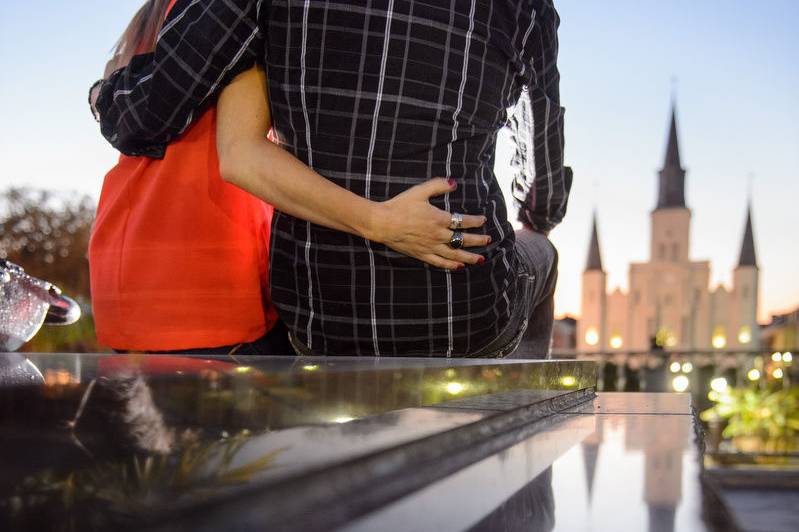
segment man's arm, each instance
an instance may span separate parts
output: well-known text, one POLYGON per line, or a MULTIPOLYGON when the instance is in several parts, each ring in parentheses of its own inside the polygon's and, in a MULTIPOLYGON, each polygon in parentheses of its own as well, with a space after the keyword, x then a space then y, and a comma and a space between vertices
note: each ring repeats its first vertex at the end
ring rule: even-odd
POLYGON ((560 78, 557 66, 558 46, 557 32, 560 20, 551 0, 543 0, 540 12, 536 14, 535 24, 527 39, 524 53, 529 59, 530 79, 512 119, 512 127, 517 147, 514 163, 516 174, 513 185, 514 198, 520 203, 519 220, 527 227, 546 234, 562 220, 566 212, 572 181, 572 169, 564 166, 564 110, 560 105, 559 84, 560 78))
POLYGON ((128 66, 115 72, 100 84, 94 109, 100 123, 103 136, 123 154, 162 157, 168 143, 181 134, 206 105, 214 101, 223 87, 237 75, 263 59, 264 45, 258 23, 265 0, 178 0, 169 15, 159 36, 154 53, 134 57, 128 66))

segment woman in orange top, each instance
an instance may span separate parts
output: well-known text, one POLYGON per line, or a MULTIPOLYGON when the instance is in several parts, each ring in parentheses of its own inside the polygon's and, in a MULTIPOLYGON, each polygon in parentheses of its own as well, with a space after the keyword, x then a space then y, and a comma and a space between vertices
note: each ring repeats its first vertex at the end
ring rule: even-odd
MULTIPOLYGON (((283 326, 268 298, 268 255, 272 207, 220 178, 216 146, 216 108, 209 108, 183 136, 170 145, 163 160, 123 156, 105 178, 89 249, 93 313, 99 342, 118 350, 157 352, 173 351, 254 354, 293 354, 283 326)), ((115 54, 106 70, 106 76, 127 64, 133 55, 152 51, 162 22, 175 0, 149 0, 138 12, 119 41, 115 54)))

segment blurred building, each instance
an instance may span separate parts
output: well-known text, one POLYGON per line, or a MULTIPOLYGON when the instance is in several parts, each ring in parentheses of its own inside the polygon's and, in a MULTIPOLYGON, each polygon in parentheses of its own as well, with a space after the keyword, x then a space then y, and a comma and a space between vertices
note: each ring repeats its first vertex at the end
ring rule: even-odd
POLYGON ((769 350, 780 351, 795 349, 799 346, 799 306, 796 309, 788 313, 779 315, 773 315, 770 323, 763 328, 761 334, 763 346, 768 348, 769 350))
POLYGON ((573 350, 576 346, 576 339, 577 321, 568 315, 562 318, 555 320, 553 328, 552 341, 552 345, 553 349, 566 350, 573 350))
POLYGON ((693 261, 690 257, 690 223, 692 214, 685 201, 685 171, 681 163, 677 129, 676 113, 673 106, 664 163, 659 175, 658 202, 651 214, 651 235, 650 258, 648 262, 631 264, 629 271, 629 292, 615 291, 607 293, 607 274, 603 271, 596 215, 594 217, 586 267, 582 280, 582 304, 577 333, 577 349, 584 351, 630 350, 649 350, 654 343, 665 348, 684 350, 729 349, 759 348, 759 330, 757 317, 759 274, 752 227, 751 206, 747 210, 738 264, 733 273, 733 287, 729 290, 722 286, 710 290, 710 261, 693 261))

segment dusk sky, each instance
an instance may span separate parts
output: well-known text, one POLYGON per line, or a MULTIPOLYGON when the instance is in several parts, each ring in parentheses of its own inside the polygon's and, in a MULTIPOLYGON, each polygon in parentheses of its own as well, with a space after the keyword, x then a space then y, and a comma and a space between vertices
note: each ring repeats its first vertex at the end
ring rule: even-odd
MULTIPOLYGON (((592 209, 597 209, 603 258, 610 286, 626 288, 628 263, 649 259, 649 214, 656 200, 656 174, 663 161, 674 80, 682 161, 687 170, 686 200, 692 211, 692 258, 712 260, 712 285, 729 282, 739 254, 749 189, 751 193, 755 239, 761 271, 760 318, 799 306, 799 31, 799 2, 792 0, 745 1, 741 0, 614 0, 607 2, 584 0, 560 0, 562 101, 567 110, 567 161, 574 169, 575 180, 567 218, 551 235, 561 254, 557 313, 580 314, 580 274, 585 266, 592 209)), ((78 2, 5 0, 0 3, 0 112, 0 158, 4 165, 0 186, 22 185, 61 190, 77 190, 98 197, 104 173, 115 163, 116 154, 101 137, 86 104, 88 86, 100 76, 114 42, 141 2, 137 0, 82 0, 78 2)), ((497 169, 500 179, 506 183, 508 171, 500 162, 497 169)), ((499 159, 509 158, 507 144, 499 148, 499 159)))

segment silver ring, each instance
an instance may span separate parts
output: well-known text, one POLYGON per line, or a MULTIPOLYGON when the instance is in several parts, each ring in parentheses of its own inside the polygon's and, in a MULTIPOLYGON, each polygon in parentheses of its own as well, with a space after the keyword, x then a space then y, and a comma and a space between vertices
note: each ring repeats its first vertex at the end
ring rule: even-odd
POLYGON ((451 221, 450 228, 454 230, 458 230, 462 227, 463 221, 463 214, 455 212, 451 216, 451 221))
POLYGON ((453 249, 462 249, 464 241, 464 236, 462 232, 458 231, 454 231, 449 243, 450 247, 453 249))

